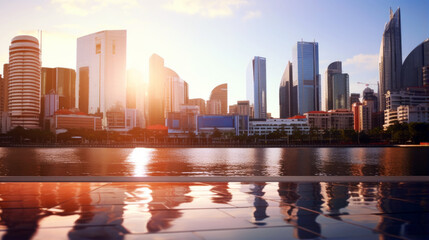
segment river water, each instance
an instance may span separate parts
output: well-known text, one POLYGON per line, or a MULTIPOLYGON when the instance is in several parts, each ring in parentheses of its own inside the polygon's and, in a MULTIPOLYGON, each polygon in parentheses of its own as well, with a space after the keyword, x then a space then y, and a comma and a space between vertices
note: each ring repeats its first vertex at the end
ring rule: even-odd
POLYGON ((7 176, 315 176, 319 175, 328 176, 400 176, 429 175, 429 148, 351 148, 345 147, 343 148, 0 148, 0 176, 7 176))

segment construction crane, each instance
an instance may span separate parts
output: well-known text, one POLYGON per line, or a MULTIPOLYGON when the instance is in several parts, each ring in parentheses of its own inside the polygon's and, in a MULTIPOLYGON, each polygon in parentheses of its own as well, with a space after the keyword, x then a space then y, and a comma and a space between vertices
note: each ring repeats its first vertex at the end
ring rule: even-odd
POLYGON ((367 83, 361 82, 357 82, 357 84, 363 84, 367 87, 370 85, 378 86, 378 84, 367 83))

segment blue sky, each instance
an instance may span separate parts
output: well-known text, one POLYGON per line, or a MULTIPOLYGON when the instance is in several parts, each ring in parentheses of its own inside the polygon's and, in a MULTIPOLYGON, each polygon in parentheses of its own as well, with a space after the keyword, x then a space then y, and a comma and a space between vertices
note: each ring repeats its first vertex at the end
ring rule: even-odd
POLYGON ((267 80, 268 112, 278 117, 278 86, 288 60, 292 60, 292 47, 299 40, 319 42, 320 73, 323 77, 328 64, 337 60, 343 62, 343 71, 350 74, 350 92, 361 92, 366 87, 355 82, 367 82, 375 85, 378 80, 378 55, 384 26, 389 18, 389 8, 395 9, 401 7, 403 59, 416 46, 429 37, 429 1, 393 1, 369 0, 359 1, 327 0, 323 1, 309 0, 294 1, 284 0, 163 0, 156 1, 144 0, 42 0, 27 1, 1 1, 0 7, 3 11, 0 17, 2 32, 0 39, 0 64, 8 62, 8 49, 11 38, 22 33, 37 36, 37 29, 43 29, 43 66, 76 68, 76 38, 94 32, 109 29, 127 29, 127 67, 140 70, 147 81, 148 73, 148 58, 152 53, 156 53, 165 59, 165 64, 174 70, 189 83, 191 98, 208 98, 212 88, 221 83, 228 83, 229 91, 229 104, 245 99, 245 81, 247 65, 253 56, 262 56, 267 58, 267 80))

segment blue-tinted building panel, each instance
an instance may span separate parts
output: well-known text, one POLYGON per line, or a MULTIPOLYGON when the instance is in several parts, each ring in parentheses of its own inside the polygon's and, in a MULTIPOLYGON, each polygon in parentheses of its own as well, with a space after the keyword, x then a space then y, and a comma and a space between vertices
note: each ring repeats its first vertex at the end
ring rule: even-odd
POLYGON ((220 128, 234 128, 235 126, 235 117, 233 116, 198 116, 198 127, 201 128, 215 128, 213 127, 220 128))

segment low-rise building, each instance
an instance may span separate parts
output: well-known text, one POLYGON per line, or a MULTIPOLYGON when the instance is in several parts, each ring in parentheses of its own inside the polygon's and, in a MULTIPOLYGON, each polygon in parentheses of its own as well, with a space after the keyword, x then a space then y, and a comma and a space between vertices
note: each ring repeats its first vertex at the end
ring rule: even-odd
POLYGON ((353 129, 353 112, 346 109, 335 109, 337 110, 321 111, 311 111, 304 114, 308 120, 309 125, 313 128, 320 129, 336 129, 340 130, 353 129))
POLYGON ((216 129, 224 133, 231 133, 235 135, 246 134, 248 133, 249 125, 249 116, 231 115, 197 115, 197 122, 196 131, 197 135, 202 134, 200 133, 212 134, 216 129))
POLYGON ((306 116, 296 116, 286 119, 268 119, 264 120, 260 119, 249 121, 249 135, 267 135, 274 132, 278 131, 283 132, 289 135, 292 135, 293 131, 297 129, 304 133, 308 133, 310 129, 306 116))
POLYGON ((70 110, 58 110, 55 114, 53 118, 53 126, 51 126, 51 130, 64 129, 85 129, 98 130, 102 130, 102 125, 101 116, 88 115, 82 112, 70 110))

